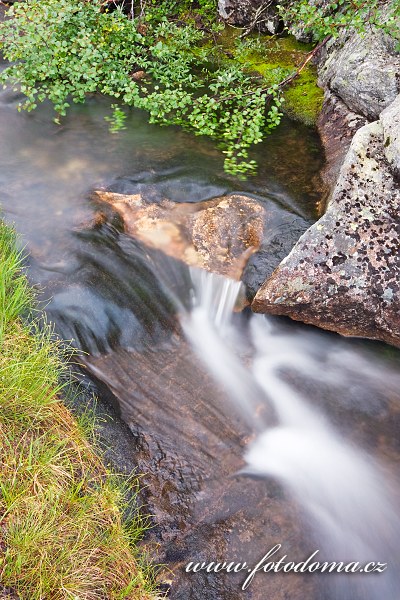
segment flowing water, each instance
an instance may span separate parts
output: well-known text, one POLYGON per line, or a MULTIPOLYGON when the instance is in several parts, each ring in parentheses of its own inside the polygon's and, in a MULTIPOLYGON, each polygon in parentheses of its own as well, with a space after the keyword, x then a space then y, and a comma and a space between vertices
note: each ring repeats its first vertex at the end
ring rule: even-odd
POLYGON ((230 396, 245 414, 246 420, 253 419, 253 431, 264 428, 245 453, 246 465, 241 472, 277 478, 291 491, 310 518, 316 533, 316 540, 324 556, 314 560, 342 561, 353 565, 355 560, 365 564, 371 560, 388 564, 387 573, 366 576, 344 575, 333 580, 330 593, 341 599, 363 598, 372 600, 397 598, 400 587, 399 554, 400 517, 396 492, 385 477, 383 466, 366 452, 355 447, 339 434, 320 410, 310 406, 306 396, 285 380, 284 371, 292 370, 301 376, 310 377, 334 385, 339 381, 346 387, 351 385, 355 374, 362 377, 370 389, 386 388, 388 393, 395 393, 399 389, 400 375, 339 343, 333 347, 323 344, 315 332, 310 336, 304 331, 300 337, 283 331, 266 317, 253 316, 248 330, 253 350, 251 366, 247 371, 238 358, 235 349, 243 345, 238 338, 232 343, 237 333, 229 320, 238 292, 237 282, 206 274, 200 277, 195 273, 193 279, 196 292, 192 310, 183 319, 184 331, 208 368, 229 392, 230 396), (256 404, 260 401, 273 406, 277 419, 275 425, 260 419, 256 404), (259 385, 258 394, 254 395, 254 381, 259 385), (322 366, 323 374, 318 376, 322 366))
POLYGON ((16 113, 17 95, 8 91, 0 93, 0 203, 7 221, 14 222, 28 253, 28 273, 58 334, 81 351, 85 374, 113 401, 132 432, 132 454, 138 469, 144 472, 144 499, 155 524, 149 539, 160 543, 157 558, 177 572, 170 596, 181 600, 250 598, 280 600, 396 600, 399 583, 400 532, 398 502, 400 401, 397 353, 382 344, 348 340, 283 320, 233 312, 240 285, 215 275, 193 271, 128 237, 113 217, 93 228, 99 207, 90 194, 96 188, 141 195, 154 203, 166 198, 179 202, 197 202, 230 192, 241 192, 261 201, 266 211, 266 236, 260 253, 252 259, 244 277, 250 289, 257 287, 316 216, 321 149, 315 132, 287 121, 255 152, 261 166, 258 176, 244 183, 223 174, 222 159, 211 142, 194 138, 178 130, 149 126, 141 113, 131 113, 125 133, 110 135, 103 117, 110 112, 107 100, 92 98, 85 107, 74 107, 61 128, 51 123, 51 110, 45 106, 30 115, 16 113), (230 560, 255 565, 270 548, 280 543, 289 560, 299 562, 318 549, 322 560, 389 563, 384 574, 307 575, 259 573, 246 591, 242 591, 243 574, 184 573, 188 561, 230 560))

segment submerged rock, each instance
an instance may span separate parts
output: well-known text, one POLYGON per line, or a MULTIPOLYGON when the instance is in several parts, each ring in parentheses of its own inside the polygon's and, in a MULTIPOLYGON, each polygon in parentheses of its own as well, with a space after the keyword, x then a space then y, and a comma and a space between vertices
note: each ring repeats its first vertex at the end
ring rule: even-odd
POLYGON ((250 197, 234 194, 196 203, 175 203, 166 199, 157 204, 148 202, 140 195, 126 195, 97 191, 94 197, 112 206, 122 218, 125 231, 149 247, 161 250, 167 255, 183 261, 190 266, 198 267, 225 275, 235 279, 240 279, 244 267, 249 257, 259 249, 262 240, 264 224, 264 210, 260 203, 250 197))
POLYGON ((260 289, 251 305, 255 311, 284 315, 350 336, 360 336, 382 340, 400 347, 400 192, 397 172, 399 156, 399 131, 392 116, 393 111, 398 122, 398 99, 379 121, 363 126, 355 135, 340 172, 337 184, 325 215, 302 236, 292 251, 260 289))
POLYGON ((251 301, 254 297, 266 278, 270 276, 281 261, 285 258, 301 236, 312 223, 298 215, 274 208, 266 207, 265 211, 266 215, 263 240, 259 250, 251 256, 244 270, 242 277, 242 282, 246 285, 247 298, 251 301))

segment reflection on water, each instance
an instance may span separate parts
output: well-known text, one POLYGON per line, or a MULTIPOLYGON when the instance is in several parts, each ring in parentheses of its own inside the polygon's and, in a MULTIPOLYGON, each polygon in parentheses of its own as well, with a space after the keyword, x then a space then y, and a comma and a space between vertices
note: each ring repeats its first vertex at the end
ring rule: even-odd
MULTIPOLYGON (((214 600, 247 598, 240 589, 240 577, 204 575, 185 577, 182 567, 188 561, 221 558, 256 563, 274 543, 282 543, 298 561, 321 539, 308 530, 307 507, 300 508, 284 490, 288 488, 298 496, 293 474, 315 492, 312 477, 284 454, 289 447, 299 445, 298 459, 322 470, 315 483, 325 482, 329 489, 342 487, 344 477, 360 478, 354 484, 363 494, 367 474, 361 467, 337 473, 328 471, 346 464, 349 456, 322 434, 313 411, 322 412, 347 442, 366 449, 387 471, 380 480, 384 488, 398 476, 400 412, 396 370, 398 354, 384 364, 373 357, 382 353, 384 346, 350 341, 274 318, 279 335, 270 335, 257 366, 263 373, 274 358, 290 355, 292 359, 281 362, 274 384, 276 402, 271 402, 262 377, 251 374, 256 336, 252 338, 246 313, 234 317, 235 326, 229 334, 229 361, 223 346, 209 338, 200 353, 212 355, 208 371, 184 339, 176 313, 186 313, 193 293, 189 269, 127 237, 115 216, 93 226, 97 208, 89 193, 99 187, 122 193, 140 194, 155 202, 166 197, 178 202, 196 202, 233 191, 251 194, 263 202, 267 214, 265 244, 246 272, 256 286, 258 260, 273 268, 287 250, 287 240, 299 235, 315 217, 321 149, 314 132, 286 121, 255 153, 260 165, 258 177, 242 183, 222 173, 222 159, 212 143, 188 135, 179 130, 148 126, 142 114, 131 113, 127 131, 111 136, 103 119, 109 109, 106 99, 91 99, 86 107, 75 107, 61 128, 52 124, 46 106, 32 115, 17 115, 15 95, 5 91, 0 94, 0 200, 6 219, 15 223, 29 252, 29 275, 47 304, 47 312, 61 336, 89 354, 82 358, 91 376, 112 392, 133 432, 138 468, 146 473, 149 511, 156 516, 155 536, 161 543, 160 557, 178 573, 172 597, 214 600), (318 461, 312 443, 309 447, 298 438, 263 438, 271 461, 264 466, 269 479, 234 476, 244 466, 243 454, 256 433, 280 421, 288 385, 308 401, 313 429, 330 459, 318 461), (224 383, 214 381, 224 355, 224 383), (229 399, 233 394, 247 410, 235 410, 229 399), (271 446, 282 462, 273 462, 271 446), (281 488, 271 476, 288 486, 281 488)), ((274 600, 327 600, 329 592, 313 577, 286 575, 258 578, 250 588, 251 597, 264 600, 267 595, 274 600)), ((375 509, 397 529, 397 517, 388 517, 393 503, 383 512, 382 494, 369 499, 367 521, 375 509)), ((340 520, 342 489, 333 489, 335 518, 340 520)), ((218 293, 226 308, 233 305, 228 287, 223 282, 218 293)), ((336 587, 331 600, 345 599, 347 591, 336 587)), ((217 308, 214 313, 222 325, 227 313, 217 308)), ((297 407, 291 407, 289 417, 293 419, 297 407)), ((361 600, 356 591, 348 598, 361 600)), ((205 333, 204 322, 196 339, 205 333)), ((399 554, 391 536, 391 549, 399 554)), ((211 307, 211 296, 203 297, 211 307)))
MULTIPOLYGON (((78 234, 92 219, 97 207, 87 199, 91 191, 100 187, 124 193, 139 193, 153 202, 166 197, 176 201, 195 202, 233 191, 255 194, 264 203, 268 216, 269 242, 261 251, 269 256, 268 268, 272 269, 283 255, 282 240, 294 241, 314 218, 318 195, 312 182, 316 180, 321 159, 319 142, 315 133, 299 125, 285 123, 255 152, 260 166, 258 177, 242 183, 224 174, 222 157, 212 142, 191 136, 178 129, 149 126, 143 114, 131 112, 127 130, 117 135, 110 135, 104 117, 110 111, 106 99, 89 99, 87 106, 73 107, 69 116, 60 127, 51 122, 52 110, 43 106, 31 114, 17 114, 17 94, 4 90, 0 95, 0 203, 6 219, 15 223, 28 249, 31 280, 42 288, 42 299, 52 298, 50 309, 57 318, 62 334, 87 350, 98 344, 100 350, 108 347, 108 333, 115 338, 119 330, 121 345, 130 346, 136 342, 135 332, 141 328, 135 315, 139 286, 146 259, 140 258, 140 247, 135 250, 136 259, 131 256, 132 245, 123 235, 113 236, 108 226, 86 237, 78 234), (118 314, 118 305, 126 312, 118 314), (106 326, 105 319, 113 322, 106 326)), ((150 282, 148 294, 153 294, 150 282)), ((261 269, 258 278, 265 276, 261 269)))

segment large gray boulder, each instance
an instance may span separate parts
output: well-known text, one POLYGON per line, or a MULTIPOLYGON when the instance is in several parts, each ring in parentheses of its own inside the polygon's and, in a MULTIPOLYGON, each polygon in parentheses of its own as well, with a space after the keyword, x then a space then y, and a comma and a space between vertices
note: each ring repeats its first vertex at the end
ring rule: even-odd
POLYGON ((384 112, 381 120, 366 125, 357 131, 342 166, 337 184, 325 215, 302 236, 291 252, 259 290, 251 306, 256 311, 283 315, 347 335, 379 339, 400 347, 400 194, 398 170, 400 152, 399 135, 399 99, 384 112))
POLYGON ((400 92, 400 55, 396 50, 397 41, 378 29, 368 30, 364 36, 354 33, 345 32, 339 38, 328 44, 324 56, 319 66, 319 77, 321 86, 330 90, 340 98, 350 110, 360 114, 371 120, 376 119, 384 109, 392 103, 400 92))
MULTIPOLYGON (((355 132, 369 121, 377 119, 383 110, 393 103, 400 91, 400 55, 396 50, 397 42, 381 31, 373 28, 368 28, 364 35, 343 31, 338 39, 332 40, 325 46, 319 58, 319 83, 325 90, 324 104, 317 123, 319 132, 325 149, 326 163, 321 176, 326 184, 326 198, 331 195, 345 157, 355 132)), ((394 107, 382 125, 387 129, 396 109, 394 107)))
POLYGON ((395 101, 385 110, 381 113, 380 120, 383 128, 384 138, 384 149, 386 157, 391 166, 395 176, 400 178, 400 94, 395 101))

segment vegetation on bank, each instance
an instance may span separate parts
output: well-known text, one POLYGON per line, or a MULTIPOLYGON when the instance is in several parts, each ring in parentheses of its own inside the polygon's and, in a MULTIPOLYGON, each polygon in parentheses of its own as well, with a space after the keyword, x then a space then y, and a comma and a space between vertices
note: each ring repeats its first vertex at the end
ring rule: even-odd
MULTIPOLYGON (((311 122, 321 104, 321 94, 315 90, 315 79, 310 69, 310 60, 316 50, 306 51, 298 64, 262 61, 265 68, 255 69, 248 51, 248 40, 238 35, 232 54, 221 52, 221 34, 224 28, 217 18, 217 0, 148 0, 144 2, 129 0, 26 0, 14 4, 2 26, 0 45, 5 57, 12 63, 0 76, 0 83, 6 84, 11 82, 26 96, 21 108, 31 110, 46 99, 51 101, 59 117, 64 115, 71 102, 83 102, 88 94, 97 92, 108 95, 115 100, 113 116, 109 118, 113 132, 119 130, 124 124, 124 104, 148 111, 150 123, 179 125, 197 135, 206 135, 216 140, 225 156, 225 171, 238 175, 255 171, 256 163, 249 159, 249 149, 280 123, 285 98, 293 115, 303 110, 305 120, 311 122), (298 84, 284 95, 284 90, 298 78, 298 84), (312 107, 305 111, 305 100, 312 107)), ((379 0, 340 0, 310 3, 305 0, 286 0, 279 9, 286 23, 309 34, 321 45, 344 28, 353 27, 362 34, 372 24, 398 35, 399 2, 392 0, 384 4, 379 0)))
MULTIPOLYGON (((312 44, 306 44, 296 41, 293 36, 258 36, 254 34, 245 40, 240 38, 240 32, 236 29, 227 28, 221 36, 222 43, 233 56, 232 60, 239 62, 248 72, 257 73, 265 77, 273 70, 279 71, 283 79, 291 76, 298 66, 304 62, 305 58, 313 48, 312 44)), ((317 84, 316 67, 309 62, 294 80, 291 85, 282 88, 281 93, 283 102, 282 111, 291 118, 310 126, 315 125, 322 106, 324 94, 322 89, 317 84)))
POLYGON ((115 477, 108 472, 88 442, 82 423, 78 423, 60 400, 60 375, 64 368, 60 359, 57 344, 51 340, 49 329, 39 329, 33 314, 33 297, 21 268, 21 254, 16 250, 15 236, 12 230, 0 222, 0 596, 3 587, 12 589, 20 600, 117 600, 154 598, 150 572, 134 545, 144 531, 143 522, 136 512, 128 524, 122 520, 125 492, 115 477), (29 327, 21 318, 21 314, 29 316, 29 327))
POLYGON ((314 40, 320 41, 328 36, 337 37, 343 29, 352 29, 362 35, 369 29, 370 31, 375 27, 394 37, 398 41, 397 50, 400 51, 400 3, 396 0, 328 0, 312 2, 305 0, 284 0, 278 6, 282 18, 293 27, 299 27, 306 33, 311 34, 314 40))

